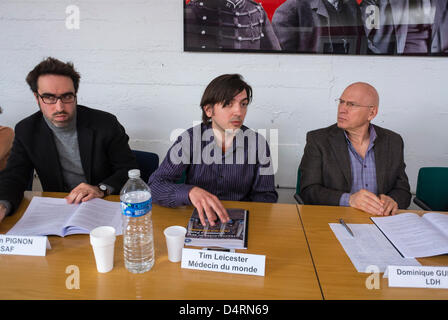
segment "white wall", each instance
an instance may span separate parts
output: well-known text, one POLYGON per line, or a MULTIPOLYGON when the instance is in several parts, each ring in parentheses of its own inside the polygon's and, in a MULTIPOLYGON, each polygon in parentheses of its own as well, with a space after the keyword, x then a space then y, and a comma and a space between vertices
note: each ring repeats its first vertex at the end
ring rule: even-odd
POLYGON ((302 155, 307 131, 332 124, 336 118, 336 107, 334 100, 350 82, 365 81, 375 86, 380 94, 380 113, 373 122, 400 133, 405 141, 405 158, 412 191, 415 191, 418 168, 422 166, 448 166, 448 94, 446 76, 448 72, 448 58, 388 57, 263 54, 195 53, 183 52, 183 0, 94 0, 76 1, 54 0, 38 1, 0 0, 0 105, 5 111, 0 117, 1 125, 14 126, 18 121, 37 110, 33 97, 24 80, 28 72, 45 57, 53 56, 64 61, 73 61, 82 77, 79 93, 79 103, 114 113, 127 130, 133 148, 157 152, 162 159, 170 145, 170 133, 177 128, 188 128, 201 117, 199 102, 204 88, 214 77, 224 73, 241 73, 254 89, 254 100, 249 109, 245 124, 252 128, 279 129, 279 169, 276 175, 276 183, 283 187, 295 187, 298 162, 302 155), (66 29, 66 7, 74 4, 80 8, 80 30, 66 29))

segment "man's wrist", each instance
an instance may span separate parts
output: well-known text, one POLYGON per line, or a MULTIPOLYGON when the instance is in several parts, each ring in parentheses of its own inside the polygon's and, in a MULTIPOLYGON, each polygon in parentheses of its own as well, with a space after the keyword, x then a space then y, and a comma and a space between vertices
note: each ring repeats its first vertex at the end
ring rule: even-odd
POLYGON ((346 207, 351 206, 350 202, 351 194, 349 193, 343 193, 341 196, 339 203, 339 206, 344 206, 346 207))
POLYGON ((100 193, 102 193, 102 198, 103 198, 109 195, 110 194, 110 190, 109 190, 108 186, 102 183, 101 183, 97 185, 98 190, 99 188, 100 193))
POLYGON ((193 185, 190 185, 182 184, 175 196, 176 200, 177 206, 184 205, 192 205, 191 199, 190 198, 190 194, 194 187, 195 188, 200 188, 193 185))

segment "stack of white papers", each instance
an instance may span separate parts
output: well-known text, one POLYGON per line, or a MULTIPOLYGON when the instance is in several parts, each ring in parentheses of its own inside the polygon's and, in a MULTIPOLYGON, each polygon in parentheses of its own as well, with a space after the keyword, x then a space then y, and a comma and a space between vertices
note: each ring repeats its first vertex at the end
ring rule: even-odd
POLYGON ((346 252, 357 271, 363 273, 371 273, 372 269, 367 267, 376 266, 381 273, 385 272, 388 265, 411 266, 420 266, 420 263, 414 259, 403 258, 400 254, 374 224, 347 224, 354 234, 354 238, 350 235, 343 225, 335 223, 330 223, 329 225, 346 252))
POLYGON ((414 213, 404 213, 393 216, 383 217, 372 217, 371 219, 377 226, 394 245, 404 257, 413 258, 427 257, 440 255, 448 253, 448 215, 439 213, 431 212, 420 216, 414 213))

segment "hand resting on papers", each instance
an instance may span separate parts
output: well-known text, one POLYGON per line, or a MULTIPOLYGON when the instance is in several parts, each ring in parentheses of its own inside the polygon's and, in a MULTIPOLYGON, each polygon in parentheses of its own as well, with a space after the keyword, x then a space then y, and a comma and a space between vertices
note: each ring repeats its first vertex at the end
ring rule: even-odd
POLYGON ((69 204, 78 204, 81 202, 85 202, 94 198, 100 198, 104 197, 104 193, 96 186, 90 185, 86 183, 81 183, 71 191, 69 195, 65 197, 65 198, 69 204))

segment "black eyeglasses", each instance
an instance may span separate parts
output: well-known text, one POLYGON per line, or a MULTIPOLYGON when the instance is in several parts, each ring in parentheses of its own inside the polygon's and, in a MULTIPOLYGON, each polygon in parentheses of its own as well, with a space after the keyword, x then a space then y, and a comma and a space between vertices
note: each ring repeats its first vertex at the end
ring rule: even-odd
POLYGON ((60 96, 57 96, 48 94, 40 95, 38 92, 37 94, 42 100, 45 104, 56 104, 58 100, 59 99, 60 99, 62 103, 73 103, 76 99, 76 95, 72 93, 67 93, 60 96))

